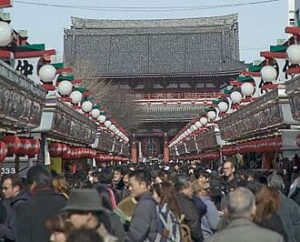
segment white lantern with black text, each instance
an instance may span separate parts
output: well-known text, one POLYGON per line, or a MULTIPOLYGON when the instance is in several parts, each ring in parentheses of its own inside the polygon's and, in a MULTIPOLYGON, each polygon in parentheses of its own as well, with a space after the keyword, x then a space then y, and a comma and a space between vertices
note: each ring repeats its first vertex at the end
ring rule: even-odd
POLYGON ((2 21, 0 21, 0 47, 6 47, 12 40, 12 29, 10 25, 6 22, 2 21))

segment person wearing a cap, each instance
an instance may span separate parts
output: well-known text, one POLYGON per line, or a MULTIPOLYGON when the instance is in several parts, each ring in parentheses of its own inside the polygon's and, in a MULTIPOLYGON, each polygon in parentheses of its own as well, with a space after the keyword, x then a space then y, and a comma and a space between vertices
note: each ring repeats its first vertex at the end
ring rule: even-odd
POLYGON ((62 210, 62 212, 67 212, 69 217, 69 221, 71 222, 75 229, 79 229, 83 228, 88 229, 95 229, 102 238, 103 238, 104 242, 115 242, 119 240, 110 234, 110 226, 109 219, 106 213, 104 208, 101 204, 101 201, 97 192, 95 189, 76 189, 71 192, 70 197, 66 205, 62 210))
POLYGON ((215 205, 212 201, 209 195, 209 192, 210 186, 208 182, 203 182, 195 181, 192 185, 192 187, 197 196, 201 199, 206 206, 207 207, 207 211, 205 215, 201 217, 201 227, 204 238, 204 239, 208 239, 216 230, 220 219, 218 211, 215 205))

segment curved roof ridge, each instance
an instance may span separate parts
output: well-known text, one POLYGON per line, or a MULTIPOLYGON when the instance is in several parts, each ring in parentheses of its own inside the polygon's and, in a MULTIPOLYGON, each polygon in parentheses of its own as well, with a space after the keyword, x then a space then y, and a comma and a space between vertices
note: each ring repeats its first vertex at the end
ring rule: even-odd
POLYGON ((93 29, 110 28, 136 28, 171 27, 191 27, 204 26, 227 25, 231 25, 238 21, 238 14, 236 13, 234 14, 208 17, 194 18, 165 19, 153 19, 131 20, 120 20, 98 19, 90 19, 75 17, 71 17, 72 24, 72 28, 89 28, 93 29))

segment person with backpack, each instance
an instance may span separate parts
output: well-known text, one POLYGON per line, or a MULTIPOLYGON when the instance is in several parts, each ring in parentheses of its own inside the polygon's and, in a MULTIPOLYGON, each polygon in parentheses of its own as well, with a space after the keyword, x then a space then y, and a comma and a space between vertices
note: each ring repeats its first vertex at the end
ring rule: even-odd
POLYGON ((161 182, 153 184, 152 189, 153 198, 158 203, 157 209, 159 220, 159 224, 158 229, 160 236, 159 241, 164 242, 185 242, 181 238, 180 224, 180 220, 181 212, 178 204, 175 198, 175 191, 172 183, 166 181, 161 182))
POLYGON ((156 207, 156 203, 149 191, 149 187, 151 180, 151 176, 146 171, 142 170, 137 170, 130 173, 129 178, 129 185, 131 196, 137 200, 137 204, 134 211, 129 228, 124 238, 124 242, 142 242, 147 241, 154 242, 157 236, 158 230, 158 220, 156 207))

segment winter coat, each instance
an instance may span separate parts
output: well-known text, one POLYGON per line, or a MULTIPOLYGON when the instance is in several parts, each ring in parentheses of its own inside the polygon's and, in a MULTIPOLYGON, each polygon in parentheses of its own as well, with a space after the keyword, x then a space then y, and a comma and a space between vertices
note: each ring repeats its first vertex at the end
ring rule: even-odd
POLYGON ((269 229, 282 235, 284 239, 285 242, 289 241, 288 240, 288 237, 286 232, 284 228, 280 217, 278 214, 274 213, 271 217, 267 218, 265 218, 257 224, 262 227, 268 229, 269 229))
POLYGON ((204 196, 201 197, 201 198, 207 208, 207 212, 206 213, 201 219, 201 226, 204 238, 204 239, 208 239, 216 230, 220 219, 218 211, 215 205, 211 200, 210 197, 204 196))
POLYGON ((235 219, 231 221, 229 225, 223 230, 211 236, 206 242, 283 242, 282 236, 275 232, 262 228, 258 226, 248 219, 244 218, 238 218, 240 219, 235 219))
POLYGON ((158 220, 156 207, 156 203, 153 199, 151 194, 147 192, 141 195, 135 208, 130 225, 125 237, 125 242, 139 242, 148 241, 153 242, 157 236, 158 228, 158 220))
POLYGON ((203 233, 202 235, 201 225, 197 209, 192 199, 190 199, 185 195, 181 193, 178 193, 176 197, 179 206, 184 216, 184 221, 183 221, 190 229, 192 239, 196 242, 203 241, 203 233))
POLYGON ((46 221, 51 218, 55 215, 58 214, 61 208, 65 206, 66 200, 61 196, 53 191, 49 189, 43 190, 38 190, 32 195, 30 199, 19 206, 17 210, 17 242, 49 242, 50 234, 46 227, 46 221))
POLYGON ((279 210, 278 213, 282 221, 285 230, 288 236, 288 242, 299 242, 300 240, 300 208, 293 200, 288 198, 280 192, 279 194, 280 196, 280 203, 281 205, 279 210))
POLYGON ((21 204, 25 202, 29 199, 29 195, 25 192, 20 192, 14 197, 8 200, 7 218, 5 223, 4 224, 0 224, 0 237, 6 242, 15 241, 16 239, 16 222, 17 224, 16 217, 16 212, 18 208, 21 204))

